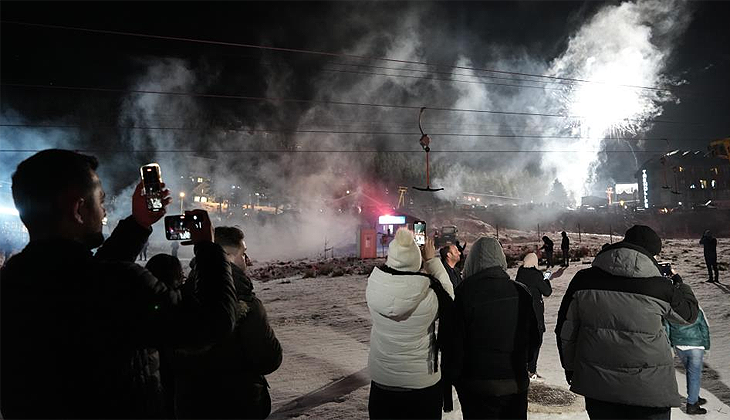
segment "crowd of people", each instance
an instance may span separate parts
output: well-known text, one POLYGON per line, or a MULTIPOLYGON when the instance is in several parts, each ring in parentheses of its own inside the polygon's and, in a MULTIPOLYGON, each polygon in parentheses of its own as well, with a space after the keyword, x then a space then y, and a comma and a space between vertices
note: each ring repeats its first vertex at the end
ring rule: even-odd
POLYGON ((102 233, 102 220, 105 216, 104 191, 96 171, 99 162, 94 157, 57 149, 41 151, 19 164, 12 178, 12 197, 31 238, 29 244, 5 263, 0 274, 0 404, 3 418, 267 418, 271 404, 265 375, 277 370, 282 361, 282 350, 246 272, 244 233, 238 227, 213 227, 205 210, 185 212, 200 223, 191 229, 190 243, 194 248, 195 260, 187 279, 177 256, 163 254, 152 256, 143 267, 134 262, 142 252, 156 222, 162 218, 171 201, 168 190, 164 190, 162 211, 148 211, 140 183, 133 194, 131 216, 121 221, 107 240, 102 233))
MULTIPOLYGON (((246 271, 250 264, 243 230, 234 226, 213 227, 205 210, 185 212, 200 222, 190 230, 194 254, 187 277, 174 246, 171 253, 146 257, 146 245, 154 224, 162 218, 172 198, 164 189, 162 211, 148 211, 140 182, 133 195, 131 216, 121 221, 106 241, 102 232, 105 194, 97 173, 97 158, 57 148, 40 152, 19 164, 12 180, 13 199, 30 236, 30 244, 3 264, 0 276, 0 410, 4 418, 266 418, 272 409, 266 377, 282 364, 282 349, 246 271)), ((419 248, 411 230, 399 229, 391 241, 386 262, 369 275, 365 297, 372 321, 368 365, 371 381, 368 409, 370 419, 409 418, 438 419, 453 408, 452 387, 456 389, 464 418, 526 418, 530 383, 541 379, 536 365, 546 330, 543 298, 552 295, 550 271, 541 272, 537 253, 527 253, 513 281, 507 272, 507 261, 499 240, 481 236, 465 254, 465 245, 450 244, 437 251, 431 238, 419 248)), ((670 418, 670 408, 680 406, 671 345, 687 370, 687 414, 705 414, 699 391, 704 352, 710 348, 708 322, 691 289, 676 272, 663 275, 655 258, 661 251, 662 241, 650 227, 638 225, 628 230, 623 241, 604 247, 590 267, 577 272, 561 301, 555 332, 561 361, 570 390, 584 396, 590 418, 670 418)), ((717 281, 717 240, 707 231, 701 240, 711 281, 717 281)), ((543 255, 548 269, 552 267, 553 241, 544 235, 543 255)), ((570 265, 570 240, 562 231, 562 266, 570 265)))
MULTIPOLYGON (((513 282, 507 272, 507 262, 500 242, 484 236, 472 244, 460 274, 456 268, 463 255, 454 244, 440 249, 440 265, 429 240, 420 250, 408 229, 400 229, 390 244, 386 264, 374 269, 368 280, 366 297, 372 320, 371 344, 368 364, 372 379, 368 411, 371 419, 414 418, 438 419, 453 408, 452 390, 455 386, 464 419, 501 418, 527 418, 527 396, 531 381, 538 381, 537 363, 545 327, 543 298, 552 295, 550 272, 538 270, 538 255, 528 252, 513 282)), ((706 414, 699 392, 703 355, 710 347, 708 323, 690 287, 674 272, 663 276, 656 260, 663 242, 650 227, 637 225, 628 230, 623 241, 604 247, 590 266, 575 275, 561 301, 555 332, 561 361, 570 390, 585 397, 587 413, 593 419, 641 418, 670 419, 671 408, 682 405, 674 372, 673 348, 687 370, 687 414, 706 414)), ((545 235, 543 248, 547 269, 552 267, 553 242, 545 235)), ((569 264, 569 237, 562 231, 563 267, 569 264)))

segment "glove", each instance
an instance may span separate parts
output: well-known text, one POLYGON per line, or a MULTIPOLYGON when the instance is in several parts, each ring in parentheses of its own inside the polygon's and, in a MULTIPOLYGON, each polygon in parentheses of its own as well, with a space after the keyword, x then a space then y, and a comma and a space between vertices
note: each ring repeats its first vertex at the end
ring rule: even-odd
POLYGON ((570 386, 572 383, 572 379, 574 371, 570 370, 565 370, 565 375, 566 381, 570 386))
POLYGON ((671 278, 672 281, 674 286, 676 287, 683 283, 683 281, 680 275, 678 274, 674 274, 671 278))

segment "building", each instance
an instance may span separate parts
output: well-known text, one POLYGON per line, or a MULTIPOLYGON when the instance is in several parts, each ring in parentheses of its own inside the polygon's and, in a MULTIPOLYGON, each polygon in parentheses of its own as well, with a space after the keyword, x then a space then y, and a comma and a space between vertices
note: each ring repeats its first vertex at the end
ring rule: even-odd
POLYGON ((636 176, 639 185, 638 196, 638 208, 653 209, 693 208, 697 206, 705 206, 709 202, 717 206, 724 207, 730 204, 730 164, 726 159, 699 151, 688 151, 676 150, 646 161, 637 171, 636 176))

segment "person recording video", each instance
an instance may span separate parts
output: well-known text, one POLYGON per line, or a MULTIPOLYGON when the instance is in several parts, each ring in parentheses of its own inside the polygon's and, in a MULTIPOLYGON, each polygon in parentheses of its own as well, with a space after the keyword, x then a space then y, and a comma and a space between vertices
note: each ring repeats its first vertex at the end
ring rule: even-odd
POLYGON ((65 150, 52 149, 39 152, 19 164, 12 178, 12 195, 21 219, 30 234, 30 243, 2 268, 0 290, 0 350, 2 415, 6 418, 151 418, 144 405, 145 373, 134 360, 140 349, 170 345, 211 343, 231 333, 235 320, 235 296, 230 269, 221 246, 213 243, 213 230, 207 214, 201 210, 193 212, 200 222, 200 229, 192 229, 191 240, 198 261, 201 285, 196 301, 184 301, 179 291, 172 290, 134 261, 152 232, 152 225, 164 216, 171 199, 163 183, 159 198, 159 207, 153 211, 149 209, 142 194, 142 182, 137 186, 132 199, 132 215, 121 221, 106 242, 102 234, 102 220, 106 215, 103 186, 96 172, 99 163, 95 157, 65 150))

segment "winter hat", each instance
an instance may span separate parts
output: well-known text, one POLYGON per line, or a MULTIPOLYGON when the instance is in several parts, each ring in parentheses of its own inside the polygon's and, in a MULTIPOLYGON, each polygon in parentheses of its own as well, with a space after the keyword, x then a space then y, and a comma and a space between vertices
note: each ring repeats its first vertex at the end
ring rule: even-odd
POLYGON ((623 241, 629 243, 642 247, 653 256, 660 253, 662 246, 661 239, 654 230, 647 226, 641 225, 635 225, 626 231, 625 236, 623 241))
POLYGON ((481 237, 473 244, 465 262, 463 273, 464 279, 485 269, 493 267, 499 267, 506 271, 507 264, 505 255, 501 245, 495 238, 485 237, 481 237))
POLYGON ((536 254, 534 253, 528 253, 525 257, 523 261, 523 267, 526 268, 536 268, 538 264, 538 259, 536 254))
POLYGON ((413 232, 405 228, 400 228, 396 233, 394 238, 389 245, 388 256, 386 261, 386 265, 391 268, 402 271, 418 271, 421 266, 421 253, 419 248, 416 244, 414 240, 413 232))

